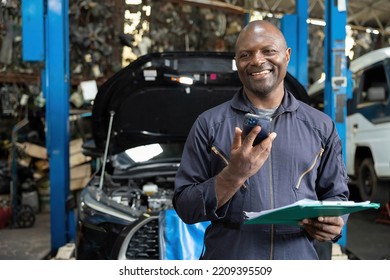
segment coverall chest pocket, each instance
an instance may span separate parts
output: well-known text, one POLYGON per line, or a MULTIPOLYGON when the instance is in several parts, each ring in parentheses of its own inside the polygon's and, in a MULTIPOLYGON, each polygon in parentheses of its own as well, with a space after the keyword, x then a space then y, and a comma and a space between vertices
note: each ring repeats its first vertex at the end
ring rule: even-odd
POLYGON ((220 148, 216 146, 213 146, 209 149, 211 149, 211 164, 210 166, 211 170, 210 169, 211 174, 209 175, 213 176, 217 175, 220 171, 228 165, 228 162, 229 158, 220 148))
POLYGON ((317 176, 317 169, 320 163, 321 158, 324 151, 322 147, 319 152, 313 155, 311 160, 303 163, 300 168, 296 179, 293 185, 293 190, 296 194, 298 200, 305 198, 308 198, 308 195, 315 193, 316 182, 317 176))

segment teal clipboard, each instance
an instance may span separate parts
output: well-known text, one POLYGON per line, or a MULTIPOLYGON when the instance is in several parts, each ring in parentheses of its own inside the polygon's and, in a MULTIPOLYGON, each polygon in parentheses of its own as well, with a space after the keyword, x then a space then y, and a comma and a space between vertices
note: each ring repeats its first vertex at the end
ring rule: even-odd
POLYGON ((299 225, 300 221, 306 218, 314 218, 322 216, 339 216, 369 209, 378 209, 381 205, 378 203, 372 203, 368 201, 363 202, 345 201, 320 201, 304 199, 292 204, 278 208, 259 212, 244 212, 245 224, 272 224, 299 225))

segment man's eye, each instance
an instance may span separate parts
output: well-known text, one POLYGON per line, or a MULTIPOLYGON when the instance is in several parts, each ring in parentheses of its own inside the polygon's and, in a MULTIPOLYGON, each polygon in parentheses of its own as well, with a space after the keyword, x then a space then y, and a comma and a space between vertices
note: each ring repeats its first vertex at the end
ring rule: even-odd
POLYGON ((244 53, 240 55, 239 58, 243 60, 248 59, 250 58, 250 54, 246 53, 244 53))
POLYGON ((263 54, 268 55, 272 55, 276 53, 276 50, 270 49, 266 49, 268 50, 264 50, 263 53, 263 54))

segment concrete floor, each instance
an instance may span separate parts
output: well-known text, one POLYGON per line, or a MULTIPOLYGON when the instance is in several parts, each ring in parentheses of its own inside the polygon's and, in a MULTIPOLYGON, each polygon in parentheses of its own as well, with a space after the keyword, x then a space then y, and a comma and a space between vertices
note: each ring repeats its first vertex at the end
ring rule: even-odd
POLYGON ((35 215, 36 219, 34 225, 30 228, 6 228, 0 229, 0 260, 39 260, 44 259, 49 255, 51 250, 50 227, 50 213, 40 213, 35 215))
POLYGON ((347 227, 347 238, 346 249, 350 259, 377 260, 390 259, 390 219, 387 220, 387 223, 379 223, 377 220, 381 213, 375 210, 369 210, 358 213, 354 213, 350 215, 347 227))

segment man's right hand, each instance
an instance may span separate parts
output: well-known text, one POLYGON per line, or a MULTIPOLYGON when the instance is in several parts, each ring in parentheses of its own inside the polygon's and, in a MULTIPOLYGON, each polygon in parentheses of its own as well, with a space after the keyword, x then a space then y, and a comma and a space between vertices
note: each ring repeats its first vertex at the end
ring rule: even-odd
POLYGON ((276 133, 272 133, 260 143, 254 146, 253 145, 255 138, 260 131, 261 127, 257 126, 252 129, 252 130, 242 141, 242 130, 236 126, 235 133, 231 149, 230 160, 228 164, 216 177, 216 182, 215 184, 218 202, 218 207, 226 203, 237 191, 245 182, 250 177, 257 173, 264 163, 268 158, 272 148, 272 143, 276 137, 276 133))

